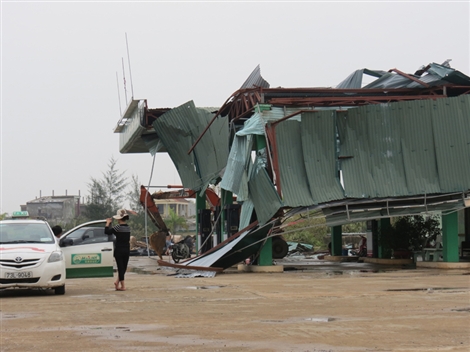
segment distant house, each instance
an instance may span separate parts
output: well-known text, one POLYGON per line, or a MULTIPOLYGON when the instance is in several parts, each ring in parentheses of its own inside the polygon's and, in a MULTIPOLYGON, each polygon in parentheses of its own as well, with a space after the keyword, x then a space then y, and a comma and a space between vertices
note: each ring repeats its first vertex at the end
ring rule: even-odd
POLYGON ((48 220, 54 220, 59 223, 60 222, 67 223, 80 215, 80 196, 74 195, 65 195, 63 196, 45 196, 34 199, 21 206, 21 210, 27 210, 30 216, 38 216, 46 218, 48 220))
POLYGON ((154 199, 154 202, 158 208, 160 213, 163 218, 168 216, 171 209, 179 216, 186 218, 190 218, 196 216, 196 207, 194 202, 186 199, 154 199))

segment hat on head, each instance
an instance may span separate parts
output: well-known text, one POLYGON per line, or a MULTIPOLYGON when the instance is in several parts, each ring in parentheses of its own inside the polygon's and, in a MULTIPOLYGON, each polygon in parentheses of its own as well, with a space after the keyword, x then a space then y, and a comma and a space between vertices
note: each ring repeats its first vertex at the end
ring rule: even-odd
POLYGON ((124 209, 119 209, 117 212, 117 214, 113 216, 113 218, 118 220, 123 218, 127 216, 128 216, 128 214, 126 210, 124 209))

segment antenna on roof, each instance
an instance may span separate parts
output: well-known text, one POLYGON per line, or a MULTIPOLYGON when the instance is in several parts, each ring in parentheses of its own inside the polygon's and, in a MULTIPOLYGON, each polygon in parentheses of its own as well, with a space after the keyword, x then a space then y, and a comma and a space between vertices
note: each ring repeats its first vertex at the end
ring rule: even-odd
POLYGON ((126 104, 128 103, 127 96, 126 82, 125 75, 124 62, 122 57, 122 64, 123 74, 124 86, 124 90, 125 94, 126 104))
POLYGON ((128 33, 125 33, 126 39, 126 44, 128 59, 129 69, 130 81, 131 85, 131 89, 132 99, 134 98, 133 86, 131 70, 130 58, 128 45, 127 34, 128 33))
POLYGON ((118 98, 119 106, 120 114, 122 117, 122 113, 121 102, 119 88, 118 77, 118 73, 116 72, 117 88, 118 94, 118 98))

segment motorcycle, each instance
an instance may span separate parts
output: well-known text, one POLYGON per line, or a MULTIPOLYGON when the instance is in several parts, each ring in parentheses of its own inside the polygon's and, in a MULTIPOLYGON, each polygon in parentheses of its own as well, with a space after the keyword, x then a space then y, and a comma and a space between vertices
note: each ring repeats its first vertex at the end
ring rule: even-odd
POLYGON ((178 242, 173 244, 170 246, 170 250, 171 256, 175 263, 179 263, 180 260, 183 260, 191 257, 191 254, 194 246, 194 242, 192 237, 188 235, 183 239, 178 242))

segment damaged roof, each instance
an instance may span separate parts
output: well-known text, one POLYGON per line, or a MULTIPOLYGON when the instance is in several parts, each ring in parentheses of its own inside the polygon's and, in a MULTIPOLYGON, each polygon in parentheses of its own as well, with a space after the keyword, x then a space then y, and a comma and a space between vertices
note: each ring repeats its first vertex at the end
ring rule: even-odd
MULTIPOLYGON (((410 100, 433 99, 441 97, 449 97, 468 93, 470 85, 470 77, 450 67, 449 60, 440 65, 433 63, 419 69, 413 74, 407 74, 397 69, 391 69, 387 71, 365 69, 357 70, 350 75, 335 88, 269 88, 267 84, 260 85, 244 86, 231 95, 217 113, 222 116, 228 115, 230 121, 245 120, 257 104, 270 104, 274 106, 297 106, 310 107, 333 106, 354 106, 410 100), (361 86, 364 74, 375 77, 374 81, 365 86, 361 86)), ((250 76, 253 83, 262 79, 258 66, 250 76), (252 75, 259 75, 258 79, 252 75)))
POLYGON ((128 108, 115 131, 124 135, 121 152, 168 152, 176 167, 185 188, 203 190, 210 184, 220 184, 221 188, 235 193, 243 204, 240 222, 247 225, 254 211, 260 224, 266 223, 281 209, 322 209, 330 222, 337 224, 395 214, 433 209, 455 210, 464 207, 469 196, 470 142, 470 77, 452 68, 447 60, 444 64, 430 63, 410 75, 397 69, 383 70, 360 69, 354 72, 334 88, 269 88, 269 83, 262 77, 258 65, 237 92, 232 94, 220 108, 197 108, 192 101, 172 109, 148 109, 145 101, 139 101, 128 108), (258 135, 266 140, 266 148, 262 148, 253 156, 258 135), (362 87, 364 74, 376 78, 370 83, 362 87), (450 197, 431 202, 433 195, 450 197))

